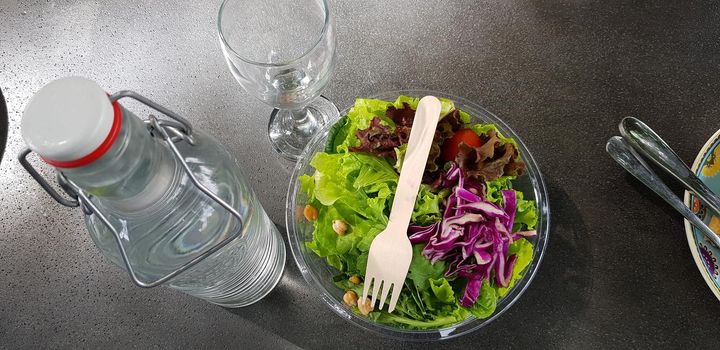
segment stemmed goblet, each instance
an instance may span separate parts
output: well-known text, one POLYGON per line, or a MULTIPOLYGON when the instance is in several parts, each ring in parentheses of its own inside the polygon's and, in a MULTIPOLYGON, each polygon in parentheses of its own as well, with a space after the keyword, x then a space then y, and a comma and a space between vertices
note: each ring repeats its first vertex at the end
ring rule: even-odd
POLYGON ((244 90, 274 108, 271 114, 268 128, 269 138, 277 152, 287 159, 297 160, 308 141, 326 121, 338 116, 339 112, 336 106, 320 94, 329 81, 334 66, 335 46, 334 28, 327 0, 225 0, 221 6, 218 19, 218 31, 223 52, 230 70, 244 90))

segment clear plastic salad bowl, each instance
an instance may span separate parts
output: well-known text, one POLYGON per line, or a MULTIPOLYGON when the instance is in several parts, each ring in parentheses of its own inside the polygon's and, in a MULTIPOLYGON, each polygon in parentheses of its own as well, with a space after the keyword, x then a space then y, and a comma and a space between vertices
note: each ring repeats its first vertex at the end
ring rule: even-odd
MULTIPOLYGON (((515 303, 529 285, 538 269, 548 242, 550 215, 546 188, 538 167, 529 151, 521 139, 513 130, 497 117, 480 106, 458 97, 433 91, 413 90, 406 90, 383 93, 367 97, 391 101, 402 95, 417 97, 429 95, 446 98, 454 101, 456 107, 470 114, 474 123, 494 123, 501 133, 516 140, 522 160, 526 163, 526 174, 513 181, 513 188, 522 191, 527 199, 537 200, 538 222, 536 227, 537 235, 528 239, 533 243, 534 248, 532 261, 526 269, 523 276, 504 297, 498 300, 496 310, 493 315, 485 319, 476 319, 471 316, 463 322, 445 328, 429 330, 408 330, 376 323, 369 319, 355 314, 343 301, 344 292, 333 283, 333 277, 339 273, 307 247, 304 243, 312 240, 313 225, 304 219, 302 209, 308 201, 307 195, 300 190, 298 177, 304 174, 312 174, 314 170, 309 163, 316 152, 323 152, 330 128, 337 120, 329 121, 307 145, 291 176, 287 199, 286 220, 290 246, 295 260, 303 276, 319 297, 323 299, 331 309, 343 318, 364 329, 370 330, 395 339, 424 341, 453 338, 481 328, 498 317, 515 303)), ((339 114, 343 116, 348 112, 349 108, 339 114)))

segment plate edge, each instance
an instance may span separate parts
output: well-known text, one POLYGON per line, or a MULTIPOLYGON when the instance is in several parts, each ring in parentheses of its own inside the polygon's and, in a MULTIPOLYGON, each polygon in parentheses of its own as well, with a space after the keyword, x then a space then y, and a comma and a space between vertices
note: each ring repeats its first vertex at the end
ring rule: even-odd
MULTIPOLYGON (((696 265, 706 283, 718 300, 720 301, 720 290, 715 284, 708 272, 701 258, 697 252, 697 249, 692 226, 688 220, 684 218, 684 223, 687 242, 696 265)), ((692 165, 692 170, 695 174, 701 162, 710 148, 720 137, 720 130, 717 130, 705 143, 697 155, 692 165)), ((684 193, 684 203, 688 208, 692 208, 690 201, 690 192, 686 190, 684 193)))

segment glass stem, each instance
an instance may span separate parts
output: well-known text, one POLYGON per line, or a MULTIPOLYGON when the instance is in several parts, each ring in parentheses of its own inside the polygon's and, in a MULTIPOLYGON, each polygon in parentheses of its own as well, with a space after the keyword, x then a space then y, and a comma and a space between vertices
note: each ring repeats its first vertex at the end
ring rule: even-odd
POLYGON ((308 126, 313 126, 314 123, 310 120, 307 108, 301 108, 299 109, 290 109, 280 110, 279 112, 281 115, 288 130, 293 130, 307 132, 308 126))

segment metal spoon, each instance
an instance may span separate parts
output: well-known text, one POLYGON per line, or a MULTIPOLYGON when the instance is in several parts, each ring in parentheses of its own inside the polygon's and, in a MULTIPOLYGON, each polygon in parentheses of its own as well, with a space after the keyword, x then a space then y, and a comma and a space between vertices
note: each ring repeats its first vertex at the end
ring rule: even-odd
POLYGON ((709 189, 681 159, 654 131, 641 121, 633 117, 626 117, 621 122, 619 126, 620 132, 623 137, 638 153, 652 161, 678 180, 689 190, 695 194, 698 198, 715 212, 720 214, 720 198, 709 189))
POLYGON ((625 169, 661 197, 688 220, 692 225, 696 227, 709 239, 717 246, 720 247, 720 238, 677 197, 648 166, 630 145, 627 140, 618 136, 610 138, 606 146, 606 150, 614 160, 620 164, 625 169))

